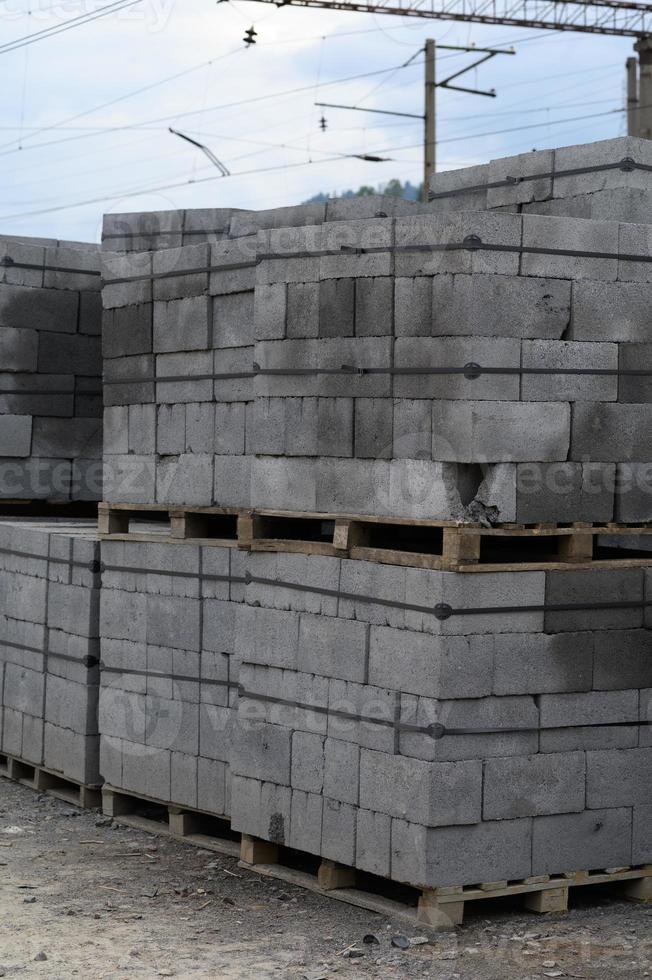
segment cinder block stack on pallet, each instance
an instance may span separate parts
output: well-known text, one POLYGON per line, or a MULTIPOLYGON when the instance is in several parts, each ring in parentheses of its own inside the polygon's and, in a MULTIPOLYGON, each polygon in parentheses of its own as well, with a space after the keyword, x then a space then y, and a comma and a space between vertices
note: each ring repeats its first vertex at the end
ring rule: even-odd
MULTIPOLYGON (((652 274, 645 198, 652 188, 643 145, 617 141, 557 152, 537 181, 489 181, 461 213, 445 213, 439 196, 428 206, 357 201, 269 213, 215 212, 111 217, 105 228, 105 251, 106 460, 117 476, 108 490, 104 545, 101 724, 103 776, 119 791, 228 816, 244 838, 243 856, 256 862, 282 844, 319 857, 331 886, 364 871, 422 888, 422 917, 459 921, 471 885, 482 895, 518 880, 533 909, 562 908, 571 884, 588 883, 595 868, 642 879, 631 894, 649 898, 652 812, 650 573, 645 537, 603 554, 594 523, 614 538, 621 524, 650 523, 650 379, 651 341, 648 315, 652 274), (348 516, 386 518, 395 550, 370 557, 362 521, 327 543, 325 529, 348 516), (166 508, 173 520, 169 539, 135 538, 128 514, 166 508), (245 509, 296 512, 291 533, 256 541, 257 517, 245 509), (514 536, 512 560, 498 571, 479 535, 514 536), (212 518, 191 509, 212 506, 230 513, 229 540, 209 539, 212 518), (556 214, 489 213, 493 206, 516 212, 553 201, 556 214), (432 547, 437 534, 457 542, 454 559, 432 547), (622 209, 639 203, 638 223, 624 223, 622 209), (591 220, 562 215, 589 207, 591 220), (457 520, 476 529, 434 528, 457 520), (543 544, 564 537, 555 554, 543 544)), ((444 174, 444 192, 463 186, 444 174)))
POLYGON ((48 240, 1 237, 0 250, 0 499, 96 500, 101 497, 101 422, 102 408, 100 331, 101 327, 100 262, 98 246, 48 240))
POLYGON ((436 174, 432 181, 430 200, 435 211, 458 211, 499 210, 648 224, 652 219, 652 192, 649 169, 652 164, 652 149, 648 140, 632 137, 626 137, 550 150, 536 151, 490 161, 486 164, 436 174))
POLYGON ((235 615, 244 597, 244 556, 236 549, 133 541, 103 541, 103 564, 101 626, 102 689, 100 698, 101 772, 111 788, 224 817, 230 815, 230 775, 228 766, 239 676, 235 647, 235 615))
POLYGON ((4 772, 15 778, 26 778, 39 789, 57 788, 63 780, 83 804, 98 802, 91 789, 100 785, 98 727, 100 558, 96 522, 41 519, 4 519, 0 520, 0 693, 0 750, 4 772))
MULTIPOLYGON (((334 220, 351 210, 372 213, 396 210, 402 202, 380 196, 367 199, 277 209, 261 213, 218 210, 106 216, 103 236, 105 399, 105 455, 106 499, 114 502, 249 506, 253 446, 252 419, 255 322, 264 321, 268 332, 270 318, 286 317, 278 289, 257 289, 257 315, 254 294, 260 229, 308 225, 334 220)), ((291 229, 280 232, 286 242, 292 239, 291 229)))
MULTIPOLYGON (((330 558, 250 554, 248 565, 252 579, 237 618, 236 655, 242 661, 239 718, 233 753, 232 821, 235 828, 256 837, 306 851, 343 865, 429 889, 644 864, 652 859, 652 754, 648 724, 652 703, 651 636, 641 602, 650 600, 651 572, 644 569, 458 574, 330 558), (610 609, 618 601, 641 603, 636 609, 610 609), (571 604, 568 613, 545 609, 558 604, 571 604)), ((462 912, 447 905, 442 910, 453 916, 462 912)))

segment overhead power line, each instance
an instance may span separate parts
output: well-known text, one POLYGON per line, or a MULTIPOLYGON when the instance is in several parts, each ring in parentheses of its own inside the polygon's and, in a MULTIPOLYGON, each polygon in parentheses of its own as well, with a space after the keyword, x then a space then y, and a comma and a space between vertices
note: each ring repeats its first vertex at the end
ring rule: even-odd
MULTIPOLYGON (((131 191, 116 191, 111 194, 63 205, 7 215, 0 215, 0 220, 18 219, 63 211, 92 204, 101 203, 113 200, 117 197, 130 197, 178 189, 196 184, 229 178, 211 175, 206 177, 190 179, 170 184, 135 189, 131 191)), ((557 120, 553 120, 497 131, 469 134, 444 139, 440 143, 448 143, 517 131, 563 124, 602 117, 627 112, 626 107, 603 112, 557 120)), ((318 161, 311 160, 289 164, 282 164, 246 171, 232 172, 229 177, 241 177, 283 170, 287 170, 329 162, 341 162, 343 158, 352 159, 364 159, 363 154, 350 153, 345 155, 341 154, 318 161)), ((374 151, 374 155, 422 147, 422 143, 393 147, 384 147, 374 151)))
POLYGON ((70 30, 82 25, 104 17, 143 2, 143 0, 118 0, 97 11, 80 15, 60 24, 56 24, 42 30, 8 42, 0 46, 0 54, 4 54, 70 30))

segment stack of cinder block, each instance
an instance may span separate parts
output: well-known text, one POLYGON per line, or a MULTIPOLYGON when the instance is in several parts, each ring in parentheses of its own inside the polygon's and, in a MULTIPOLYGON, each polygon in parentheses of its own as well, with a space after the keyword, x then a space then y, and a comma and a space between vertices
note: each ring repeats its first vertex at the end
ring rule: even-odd
POLYGON ((102 687, 100 695, 101 769, 104 780, 116 789, 221 816, 230 814, 230 785, 229 760, 239 677, 235 646, 235 615, 244 597, 244 556, 235 549, 179 544, 104 541, 102 549, 103 564, 101 626, 102 687))
MULTIPOLYGON (((326 221, 342 231, 346 214, 387 214, 408 208, 411 203, 381 196, 254 212, 215 210, 106 216, 103 237, 104 366, 106 499, 116 502, 249 506, 251 499, 252 461, 261 444, 253 411, 256 336, 275 336, 281 319, 285 325, 284 286, 263 282, 256 286, 256 269, 260 248, 267 248, 267 229, 282 228, 283 242, 292 243, 292 227, 308 226, 313 233, 326 221)), ((311 310, 308 304, 296 316, 310 318, 311 310)), ((311 303, 307 290, 304 303, 311 303)))
POLYGON ((98 246, 52 240, 12 238, 0 237, 0 499, 97 500, 101 495, 101 456, 102 400, 100 259, 98 246))
MULTIPOLYGON (((650 383, 643 373, 650 363, 649 301, 652 272, 645 198, 652 187, 644 145, 618 142, 557 152, 544 173, 523 162, 520 180, 443 177, 429 206, 358 201, 264 213, 212 211, 107 218, 104 246, 105 459, 112 474, 106 499, 138 505, 200 505, 496 523, 650 521, 650 383), (463 186, 476 197, 451 214, 448 191, 463 186)), ((104 544, 101 721, 103 776, 123 791, 230 816, 234 830, 410 884, 434 888, 649 862, 652 857, 651 818, 649 570, 635 567, 449 572, 316 555, 247 553, 199 542, 159 543, 143 540, 104 544)))
POLYGON ((85 786, 100 784, 97 709, 99 686, 99 638, 100 554, 95 522, 84 521, 24 520, 3 517, 0 524, 0 754, 85 786))
POLYGON ((608 603, 649 601, 651 578, 645 569, 458 574, 322 557, 250 554, 251 582, 237 617, 236 656, 242 660, 239 720, 233 749, 232 822, 241 831, 385 877, 423 887, 449 886, 642 863, 651 860, 652 762, 648 724, 652 702, 651 642, 642 608, 614 609, 608 603), (569 612, 544 611, 544 605, 575 604, 569 612), (456 611, 447 618, 440 610, 446 605, 456 611), (583 608, 602 601, 605 610, 583 608))
POLYGON ((652 193, 648 169, 652 163, 652 149, 648 140, 632 137, 626 137, 550 150, 536 151, 493 160, 486 164, 435 174, 431 186, 430 201, 436 211, 456 211, 499 210, 647 224, 652 220, 652 193))

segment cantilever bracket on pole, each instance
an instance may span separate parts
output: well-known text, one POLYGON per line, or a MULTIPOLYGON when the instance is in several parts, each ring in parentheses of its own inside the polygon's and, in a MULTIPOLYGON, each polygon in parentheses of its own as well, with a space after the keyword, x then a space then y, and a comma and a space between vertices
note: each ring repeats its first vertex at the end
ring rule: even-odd
POLYGON ((170 127, 168 127, 170 133, 177 136, 187 142, 201 150, 208 158, 215 167, 220 171, 221 175, 225 177, 230 175, 230 171, 216 156, 210 148, 200 142, 185 134, 170 127))

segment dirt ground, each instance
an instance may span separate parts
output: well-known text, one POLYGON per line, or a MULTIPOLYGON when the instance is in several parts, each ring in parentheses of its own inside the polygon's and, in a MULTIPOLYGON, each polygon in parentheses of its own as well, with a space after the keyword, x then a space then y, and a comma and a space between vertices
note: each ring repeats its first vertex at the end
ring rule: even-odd
POLYGON ((464 928, 430 937, 430 942, 403 950, 391 945, 392 937, 424 935, 420 930, 239 868, 235 859, 114 824, 94 811, 83 811, 0 778, 0 977, 85 978, 108 980, 154 977, 306 980, 431 977, 440 980, 523 980, 567 977, 603 980, 652 978, 652 908, 621 901, 616 890, 575 889, 570 913, 542 916, 524 913, 506 900, 470 904, 464 928), (363 936, 373 932, 379 943, 364 944, 363 936))

